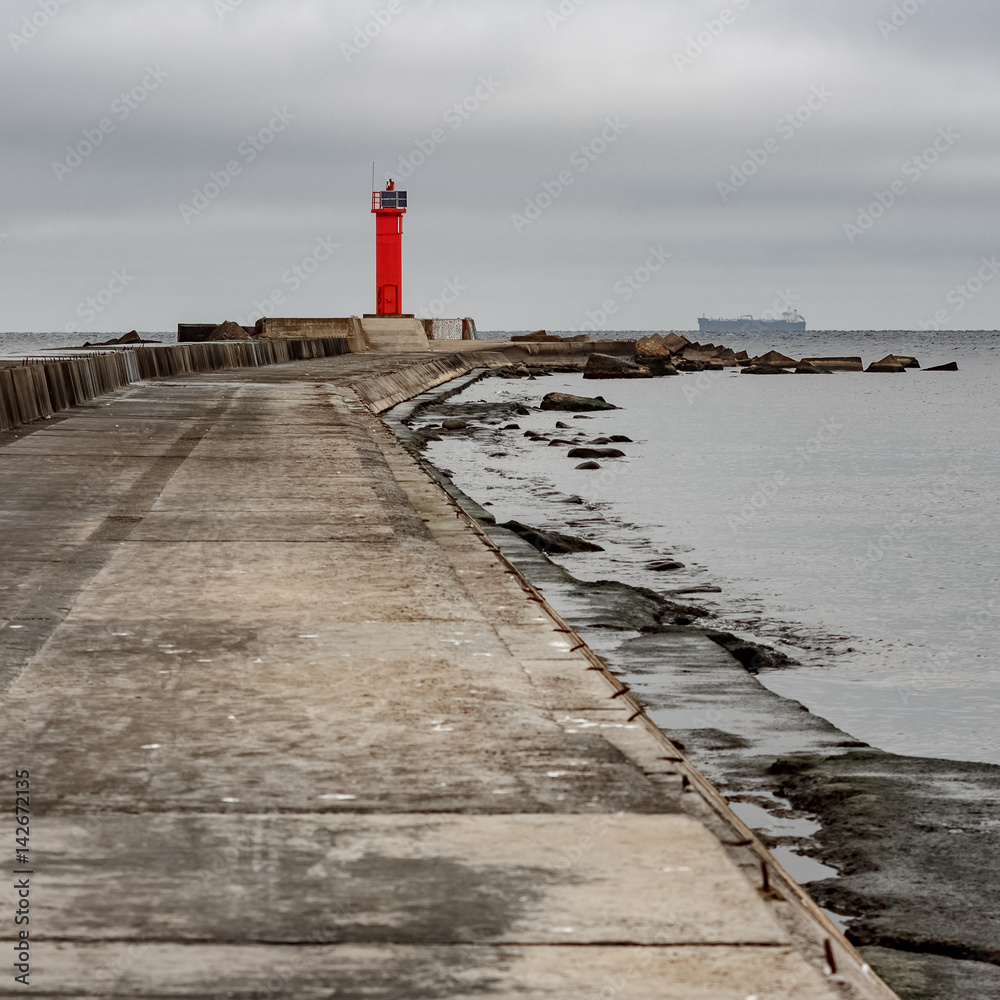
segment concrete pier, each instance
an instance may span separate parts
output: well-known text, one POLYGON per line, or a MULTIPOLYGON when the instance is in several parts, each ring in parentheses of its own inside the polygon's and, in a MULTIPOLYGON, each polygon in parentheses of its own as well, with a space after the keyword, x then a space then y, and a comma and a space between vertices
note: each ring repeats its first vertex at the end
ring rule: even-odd
MULTIPOLYGON (((323 358, 135 383, 0 438, 0 691, 0 754, 5 774, 30 770, 30 995, 37 997, 306 997, 702 1000, 825 1000, 893 996, 773 862, 639 706, 377 418, 377 412, 495 356, 414 354, 323 358)), ((0 835, 13 852, 13 782, 0 835)), ((10 973, 0 981, 0 998, 26 993, 10 973)), ((9 958, 17 929, 8 915, 0 935, 9 958)), ((0 900, 9 916, 17 902, 7 879, 0 900)))

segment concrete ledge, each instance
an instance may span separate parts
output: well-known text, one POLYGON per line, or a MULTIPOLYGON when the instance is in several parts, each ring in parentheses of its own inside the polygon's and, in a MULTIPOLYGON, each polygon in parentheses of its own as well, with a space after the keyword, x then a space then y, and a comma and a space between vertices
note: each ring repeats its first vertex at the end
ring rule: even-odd
POLYGON ((425 391, 475 369, 499 367, 510 364, 511 360, 505 353, 494 351, 468 351, 460 353, 451 352, 441 357, 419 362, 410 367, 398 369, 357 382, 353 386, 359 397, 376 413, 380 413, 425 391))
POLYGON ((0 367, 0 431, 10 430, 84 403, 136 381, 231 368, 245 368, 346 354, 351 349, 348 340, 340 336, 308 340, 209 342, 110 350, 71 356, 54 356, 52 360, 32 361, 0 367))

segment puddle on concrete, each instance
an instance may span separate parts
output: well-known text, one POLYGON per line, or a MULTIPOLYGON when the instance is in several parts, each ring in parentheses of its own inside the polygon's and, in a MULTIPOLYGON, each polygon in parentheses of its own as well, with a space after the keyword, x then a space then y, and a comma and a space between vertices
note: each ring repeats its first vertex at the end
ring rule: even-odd
MULTIPOLYGON (((812 837, 822 828, 820 823, 805 818, 783 817, 774 815, 760 805, 744 802, 729 802, 730 809, 753 830, 774 837, 812 837)), ((785 807, 791 809, 790 804, 786 803, 785 807)))
POLYGON ((801 885, 805 885, 809 883, 839 876, 839 872, 835 869, 816 860, 800 854, 791 847, 773 847, 770 853, 793 879, 801 885))

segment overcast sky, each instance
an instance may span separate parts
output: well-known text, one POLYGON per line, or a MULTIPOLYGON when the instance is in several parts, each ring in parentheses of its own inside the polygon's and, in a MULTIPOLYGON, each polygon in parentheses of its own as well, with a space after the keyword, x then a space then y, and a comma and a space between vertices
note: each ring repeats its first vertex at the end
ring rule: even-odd
POLYGON ((379 188, 391 174, 410 196, 404 228, 403 308, 410 313, 474 317, 480 329, 696 329, 698 317, 799 309, 813 329, 998 328, 1000 322, 1000 101, 997 52, 1000 6, 995 0, 154 0, 4 0, 0 17, 0 84, 3 112, 0 277, 3 330, 164 331, 181 322, 254 321, 259 315, 332 316, 374 312, 374 221, 369 213, 372 160, 379 188))

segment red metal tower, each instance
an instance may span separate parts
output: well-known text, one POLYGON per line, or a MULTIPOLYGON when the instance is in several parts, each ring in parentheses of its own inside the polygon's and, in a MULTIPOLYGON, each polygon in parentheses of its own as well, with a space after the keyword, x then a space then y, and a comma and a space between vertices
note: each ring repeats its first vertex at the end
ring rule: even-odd
POLYGON ((377 315, 401 314, 401 284, 402 256, 401 252, 402 216, 406 213, 407 192, 394 190, 394 182, 390 179, 384 191, 372 191, 372 213, 376 215, 376 253, 377 315))

